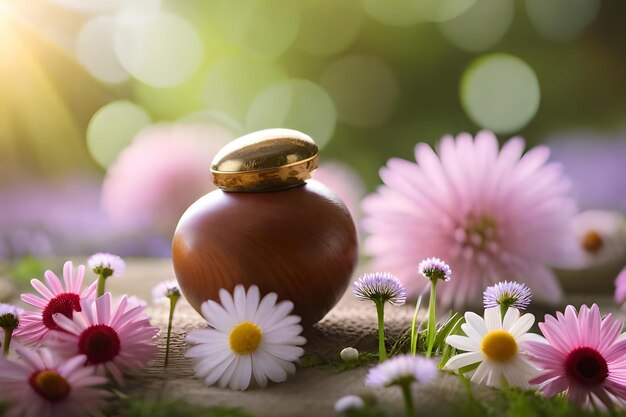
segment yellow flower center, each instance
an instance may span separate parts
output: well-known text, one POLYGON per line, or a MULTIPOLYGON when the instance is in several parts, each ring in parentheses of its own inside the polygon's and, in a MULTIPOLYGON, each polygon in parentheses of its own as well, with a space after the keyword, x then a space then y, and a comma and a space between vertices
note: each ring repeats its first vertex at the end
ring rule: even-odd
POLYGON ((260 328, 257 324, 248 321, 244 321, 236 325, 231 332, 229 336, 229 343, 232 351, 240 355, 249 354, 255 351, 262 341, 262 332, 260 328))
POLYGON ((515 339, 508 331, 500 330, 492 330, 483 337, 481 341, 481 351, 490 359, 499 362, 506 362, 516 355, 518 348, 515 339))
POLYGON ((29 380, 30 384, 37 393, 51 402, 56 402, 64 399, 69 395, 71 388, 69 384, 65 378, 53 370, 43 370, 32 375, 29 380))

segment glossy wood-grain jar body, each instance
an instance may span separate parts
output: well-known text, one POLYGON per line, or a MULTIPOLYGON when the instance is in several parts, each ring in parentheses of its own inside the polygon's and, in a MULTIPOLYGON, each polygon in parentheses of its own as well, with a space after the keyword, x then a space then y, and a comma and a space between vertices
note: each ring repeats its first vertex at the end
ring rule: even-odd
POLYGON ((263 294, 276 291, 280 300, 294 301, 294 314, 301 316, 305 325, 317 322, 337 303, 347 288, 358 257, 356 230, 352 219, 344 204, 329 188, 318 182, 310 180, 306 184, 283 190, 266 192, 227 192, 216 190, 206 195, 193 204, 180 219, 173 241, 173 260, 175 270, 182 292, 193 307, 200 313, 200 304, 209 299, 219 301, 219 289, 233 290, 238 283, 247 287, 257 285, 263 294))

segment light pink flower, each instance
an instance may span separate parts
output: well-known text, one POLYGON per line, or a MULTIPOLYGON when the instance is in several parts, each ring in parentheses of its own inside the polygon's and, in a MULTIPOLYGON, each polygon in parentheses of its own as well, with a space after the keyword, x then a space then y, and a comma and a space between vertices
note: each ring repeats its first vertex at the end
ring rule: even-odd
POLYGON ((626 337, 620 334, 623 326, 622 322, 612 318, 610 313, 602 319, 598 306, 594 304, 590 309, 583 304, 578 314, 573 306, 568 306, 563 314, 557 311, 556 318, 546 314, 544 323, 539 323, 539 328, 547 340, 527 342, 527 352, 540 369, 540 375, 529 382, 539 385, 545 395, 550 397, 565 391, 570 402, 585 406, 592 402, 597 405, 601 404, 611 409, 615 403, 622 406, 626 403, 626 337))
POLYGON ((440 142, 438 155, 428 144, 419 143, 415 150, 416 163, 394 158, 379 172, 385 184, 364 200, 363 206, 366 216, 362 225, 370 234, 365 243, 365 248, 373 257, 372 269, 392 271, 406 285, 408 295, 414 295, 430 283, 418 276, 418 260, 432 256, 445 259, 455 273, 456 278, 447 283, 437 294, 444 305, 459 307, 469 304, 480 305, 482 289, 500 281, 503 277, 528 284, 538 298, 552 302, 559 300, 561 291, 554 275, 545 265, 561 262, 566 255, 563 246, 570 233, 569 222, 575 211, 575 204, 569 193, 569 183, 562 175, 560 165, 548 162, 549 149, 541 145, 523 154, 524 142, 520 137, 511 138, 500 150, 495 134, 481 130, 474 139, 465 132, 456 137, 444 136, 440 142))
POLYGON ((339 162, 322 162, 317 170, 312 173, 312 178, 324 184, 337 194, 345 204, 355 221, 360 218, 360 212, 359 205, 365 193, 365 186, 363 181, 357 172, 347 165, 339 162))
POLYGON ((195 200, 214 189, 210 167, 213 158, 219 149, 235 136, 224 128, 211 125, 174 125, 157 125, 144 129, 136 136, 131 145, 121 152, 118 158, 108 171, 102 187, 102 204, 105 212, 118 227, 134 230, 156 230, 171 237, 182 214, 195 200))
POLYGON ((617 304, 623 304, 626 299, 626 266, 621 271, 616 279, 615 284, 616 289, 615 292, 615 300, 617 304))
POLYGON ((16 349, 21 358, 15 362, 4 358, 0 358, 0 401, 7 403, 9 407, 5 415, 9 417, 83 417, 101 409, 106 405, 105 401, 111 394, 98 386, 107 383, 107 378, 94 374, 94 367, 83 367, 85 357, 77 356, 68 359, 56 356, 43 347, 34 351, 22 347, 16 349))
POLYGON ((126 370, 142 368, 155 356, 156 350, 154 337, 158 332, 158 328, 151 326, 148 318, 143 312, 144 308, 139 306, 127 310, 127 300, 124 296, 118 306, 112 307, 111 293, 106 293, 95 300, 82 302, 82 312, 75 314, 73 320, 59 313, 53 317, 63 331, 54 332, 48 344, 51 349, 64 355, 69 356, 78 354, 85 355, 87 365, 95 365, 98 372, 109 371, 111 375, 119 385, 123 385, 123 374, 126 370))
POLYGON ((21 300, 34 307, 36 311, 25 311, 20 317, 20 326, 16 329, 15 336, 21 341, 28 344, 41 342, 50 330, 55 330, 59 329, 53 318, 54 314, 61 314, 71 319, 74 313, 81 311, 81 301, 93 298, 95 293, 97 281, 83 290, 84 273, 85 269, 84 265, 79 265, 75 276, 72 261, 68 261, 64 264, 63 275, 64 285, 62 285, 58 277, 50 269, 44 273, 46 284, 37 279, 31 280, 31 285, 42 297, 29 293, 21 294, 21 300))

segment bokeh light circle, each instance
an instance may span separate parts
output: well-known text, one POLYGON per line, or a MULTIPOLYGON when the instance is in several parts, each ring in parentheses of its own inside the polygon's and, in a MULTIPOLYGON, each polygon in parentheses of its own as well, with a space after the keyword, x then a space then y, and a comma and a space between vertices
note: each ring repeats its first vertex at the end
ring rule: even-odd
POLYGON ((468 116, 481 127, 487 128, 499 133, 508 133, 516 131, 525 126, 534 116, 537 112, 540 100, 540 89, 538 80, 533 70, 520 58, 507 54, 491 54, 475 60, 467 69, 462 78, 460 89, 461 102, 468 116))
POLYGON ((98 110, 92 117, 88 125, 86 137, 88 150, 95 161, 104 168, 108 167, 117 157, 120 151, 130 144, 134 136, 145 127, 152 123, 150 115, 141 107, 129 101, 121 100, 109 103, 98 110))
POLYGON ((104 16, 100 16, 94 18, 87 22, 78 35, 75 54, 78 60, 93 76, 102 81, 109 83, 121 83, 129 78, 129 74, 121 65, 116 55, 113 41, 114 31, 116 23, 114 17, 104 16))
POLYGON ((300 12, 298 2, 291 0, 218 0, 217 5, 218 20, 221 29, 228 39, 244 48, 246 52, 255 57, 270 60, 276 59, 286 51, 295 41, 300 25, 300 12))
POLYGON ((334 133, 337 116, 332 99, 322 87, 308 80, 300 79, 289 79, 271 86, 262 91, 253 101, 248 112, 247 121, 247 127, 249 131, 278 127, 289 128, 299 130, 311 136, 320 148, 326 145, 334 133))
POLYGON ((301 18, 300 29, 295 42, 295 47, 302 51, 315 56, 327 56, 339 53, 352 44, 359 35, 363 18, 363 11, 360 3, 352 0, 300 0, 301 18))
POLYGON ((408 26, 420 22, 426 21, 439 22, 454 18, 464 12, 471 7, 475 0, 365 0, 364 5, 365 11, 374 19, 384 24, 396 26, 408 26))
POLYGON ((340 58, 333 62, 322 76, 321 85, 328 91, 336 106, 339 119, 348 124, 365 127, 380 125, 389 119, 395 108, 399 94, 399 88, 395 76, 389 67, 382 61, 375 57, 360 55, 353 55, 340 58))
POLYGON ((136 78, 149 85, 156 87, 170 87, 178 85, 192 76, 200 66, 203 54, 203 48, 201 40, 195 28, 186 20, 178 16, 167 13, 158 13, 153 16, 143 17, 131 12, 118 17, 114 38, 115 51, 123 67, 136 78))
POLYGON ((240 121, 245 121, 249 106, 256 95, 265 88, 287 78, 279 66, 273 63, 264 61, 256 61, 237 56, 222 58, 214 62, 207 71, 202 93, 202 103, 206 108, 221 111, 240 121))
POLYGON ((526 10, 533 25, 539 34, 546 39, 557 42, 567 42, 576 39, 583 31, 595 18, 598 14, 600 7, 600 0, 526 0, 526 10))
POLYGON ((491 47, 499 41, 507 32, 513 20, 515 9, 515 4, 513 0, 476 0, 472 7, 454 19, 439 23, 439 27, 444 36, 451 42, 460 48, 467 51, 476 52, 485 50, 491 47))

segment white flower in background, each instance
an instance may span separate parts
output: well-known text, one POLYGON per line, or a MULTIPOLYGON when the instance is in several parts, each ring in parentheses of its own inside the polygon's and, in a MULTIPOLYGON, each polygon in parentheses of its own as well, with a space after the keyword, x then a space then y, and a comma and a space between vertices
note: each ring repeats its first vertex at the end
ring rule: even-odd
POLYGON ((514 308, 509 308, 502 320, 500 306, 485 309, 483 318, 472 312, 465 313, 465 322, 461 327, 467 336, 455 335, 446 337, 446 343, 455 348, 466 352, 457 355, 448 360, 445 366, 446 370, 458 370, 469 365, 479 363, 471 378, 473 382, 498 387, 502 384, 502 376, 510 386, 525 388, 530 387, 528 381, 536 376, 537 370, 529 361, 524 351, 526 342, 541 339, 537 334, 528 333, 534 322, 534 314, 525 314, 520 317, 520 311, 514 308))
POLYGON ((89 258, 87 262, 90 269, 94 271, 97 275, 104 275, 105 277, 114 276, 118 277, 123 273, 126 267, 125 261, 119 256, 108 253, 96 253, 89 258))
POLYGON ((169 304, 172 296, 173 297, 181 298, 181 294, 178 282, 175 280, 169 280, 158 283, 152 290, 152 296, 154 304, 169 304))
POLYGON ((362 398, 358 396, 354 395, 348 395, 340 398, 335 402, 334 408, 336 412, 341 413, 345 412, 348 410, 359 409, 364 408, 365 404, 362 398))
POLYGON ((576 244, 572 251, 571 268, 583 268, 601 265, 620 260, 626 259, 626 218, 622 213, 610 211, 592 210, 580 213, 572 219, 572 227, 576 240, 576 244))
POLYGON ((304 351, 301 347, 306 341, 301 335, 300 317, 288 314, 293 310, 293 303, 289 301, 277 302, 277 293, 270 293, 261 298, 259 288, 251 285, 246 294, 243 285, 237 285, 232 295, 224 289, 219 292, 221 305, 211 299, 201 305, 202 314, 212 328, 192 330, 186 340, 193 345, 185 355, 196 360, 195 370, 198 377, 203 379, 206 385, 217 385, 237 390, 246 390, 250 385, 253 378, 260 387, 265 387, 268 381, 279 382, 286 381, 288 374, 294 374, 296 369, 293 363, 303 355, 304 351))

